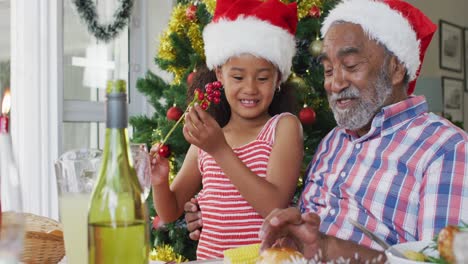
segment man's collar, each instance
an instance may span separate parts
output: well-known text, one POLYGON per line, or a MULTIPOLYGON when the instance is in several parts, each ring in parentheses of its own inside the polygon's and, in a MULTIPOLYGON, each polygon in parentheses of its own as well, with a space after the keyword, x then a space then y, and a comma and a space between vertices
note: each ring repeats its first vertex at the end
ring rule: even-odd
MULTIPOLYGON (((428 112, 428 106, 426 100, 424 96, 409 96, 407 99, 385 107, 373 118, 370 130, 367 134, 359 138, 360 141, 379 134, 383 136, 391 133, 398 129, 410 120, 424 113, 428 112)), ((346 133, 353 138, 358 138, 357 134, 353 131, 345 130, 346 133)))

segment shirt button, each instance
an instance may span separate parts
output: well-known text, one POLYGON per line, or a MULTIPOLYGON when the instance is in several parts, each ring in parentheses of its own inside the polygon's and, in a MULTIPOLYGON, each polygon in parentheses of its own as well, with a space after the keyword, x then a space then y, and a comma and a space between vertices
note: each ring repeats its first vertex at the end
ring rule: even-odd
POLYGON ((356 149, 360 149, 361 147, 361 143, 360 145, 359 143, 355 145, 356 149))
POLYGON ((331 216, 335 215, 336 212, 335 209, 331 209, 330 211, 330 215, 333 215, 331 216))
POLYGON ((345 173, 344 171, 340 173, 341 178, 342 177, 345 177, 346 175, 346 171, 345 173))

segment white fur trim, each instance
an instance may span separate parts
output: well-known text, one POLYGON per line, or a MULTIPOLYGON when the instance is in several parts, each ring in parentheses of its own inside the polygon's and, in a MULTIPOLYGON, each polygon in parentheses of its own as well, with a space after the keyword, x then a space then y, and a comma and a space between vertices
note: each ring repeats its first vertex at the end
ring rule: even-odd
POLYGON ((402 14, 397 11, 390 8, 387 4, 378 1, 360 0, 344 0, 333 9, 325 19, 322 25, 321 31, 322 37, 326 34, 335 21, 344 21, 360 25, 370 38, 375 40, 383 45, 397 57, 405 66, 408 72, 409 77, 412 82, 416 77, 416 73, 420 64, 419 53, 420 55, 420 42, 417 38, 416 34, 409 22, 402 14))
POLYGON ((282 75, 282 82, 286 81, 291 73, 292 59, 295 54, 296 49, 294 36, 287 31, 279 27, 253 17, 240 17, 233 21, 220 19, 217 22, 208 24, 203 31, 204 46, 206 58, 207 68, 212 69, 225 63, 227 59, 233 56, 238 56, 244 53, 248 53, 268 60, 277 66, 282 75))

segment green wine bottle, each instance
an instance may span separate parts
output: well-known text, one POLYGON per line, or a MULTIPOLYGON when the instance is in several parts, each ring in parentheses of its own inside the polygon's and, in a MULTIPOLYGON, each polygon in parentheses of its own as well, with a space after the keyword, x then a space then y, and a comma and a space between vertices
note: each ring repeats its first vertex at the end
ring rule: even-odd
POLYGON ((138 180, 129 155, 130 151, 128 141, 127 126, 128 122, 126 84, 124 80, 108 81, 106 93, 106 132, 103 159, 98 179, 92 194, 88 215, 88 240, 89 264, 119 264, 133 264, 148 263, 149 253, 149 238, 147 206, 143 197, 143 192, 138 180))

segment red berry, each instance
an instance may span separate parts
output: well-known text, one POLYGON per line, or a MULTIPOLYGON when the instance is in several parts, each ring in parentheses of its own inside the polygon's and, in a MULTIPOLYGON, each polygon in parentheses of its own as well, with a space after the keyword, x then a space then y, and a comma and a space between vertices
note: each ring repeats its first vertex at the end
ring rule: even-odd
POLYGON ((198 100, 201 101, 203 100, 205 96, 204 93, 199 93, 198 96, 198 100))
POLYGON ((206 101, 204 101, 201 103, 201 107, 203 110, 207 110, 209 106, 209 103, 206 101))
POLYGON ((167 119, 170 120, 176 121, 183 115, 183 111, 179 108, 175 106, 169 108, 166 114, 167 119))
POLYGON ((215 104, 219 104, 221 100, 219 97, 215 97, 213 101, 215 104))
POLYGON ((213 94, 209 94, 207 97, 207 100, 210 102, 212 102, 214 98, 215 98, 213 94))
POLYGON ((205 91, 209 94, 211 94, 213 90, 213 84, 211 83, 209 83, 205 85, 205 91))
POLYGON ((218 90, 214 90, 213 93, 214 96, 219 98, 221 96, 221 92, 218 90))
POLYGON ((158 154, 162 157, 167 158, 169 157, 171 153, 169 145, 162 145, 159 149, 158 154))
POLYGON ((218 89, 220 89, 222 87, 222 83, 220 81, 216 81, 211 84, 213 84, 213 88, 218 89))

